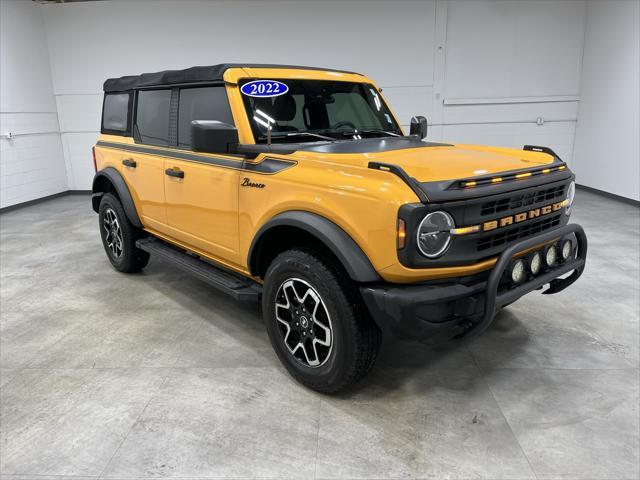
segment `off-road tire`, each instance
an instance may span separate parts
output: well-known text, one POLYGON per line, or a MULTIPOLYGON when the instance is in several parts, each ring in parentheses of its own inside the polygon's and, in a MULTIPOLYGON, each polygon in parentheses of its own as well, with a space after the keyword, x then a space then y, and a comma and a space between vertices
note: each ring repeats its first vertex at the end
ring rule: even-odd
POLYGON ((136 240, 143 236, 143 231, 133 226, 127 217, 118 198, 109 192, 102 196, 99 208, 99 222, 100 234, 105 251, 109 260, 115 269, 121 272, 128 273, 137 272, 146 266, 150 257, 149 253, 137 248, 135 244, 136 240), (107 224, 116 225, 119 230, 119 235, 109 234, 106 228, 107 224), (110 222, 114 217, 116 222, 110 222))
MULTIPOLYGON (((262 300, 263 315, 271 343, 279 359, 294 378, 311 389, 324 393, 334 393, 345 389, 365 376, 374 365, 381 343, 381 332, 369 316, 360 298, 356 286, 340 267, 325 256, 313 251, 304 249, 294 249, 283 252, 272 261, 265 276, 262 300), (286 344, 287 326, 278 317, 290 314, 294 319, 293 311, 283 308, 283 303, 289 303, 282 285, 292 286, 291 279, 296 279, 298 290, 310 287, 323 303, 332 329, 331 346, 322 363, 316 366, 309 366, 308 357, 301 359, 292 354, 292 348, 286 344)), ((324 331, 315 325, 317 331, 304 333, 320 338, 324 331)), ((319 315, 317 321, 327 323, 326 318, 320 320, 319 315)), ((323 358, 315 352, 317 360, 323 358)), ((295 319, 290 324, 294 329, 295 319)), ((296 338, 303 338, 300 333, 296 338)), ((296 297, 289 292, 288 296, 296 297)))

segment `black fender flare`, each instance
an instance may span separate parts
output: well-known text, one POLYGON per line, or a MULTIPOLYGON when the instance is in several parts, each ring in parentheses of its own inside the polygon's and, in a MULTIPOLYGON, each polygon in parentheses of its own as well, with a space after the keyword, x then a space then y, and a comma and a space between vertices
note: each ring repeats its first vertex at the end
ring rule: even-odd
POLYGON ((330 249, 344 267, 350 278, 358 282, 374 282, 382 280, 363 251, 355 241, 339 226, 324 217, 317 214, 305 211, 288 211, 276 215, 262 226, 255 235, 248 252, 248 264, 251 274, 257 275, 260 244, 265 235, 269 230, 281 226, 287 226, 299 228, 314 236, 330 249))
POLYGON ((123 177, 114 167, 107 167, 97 172, 94 178, 92 188, 92 203, 94 211, 98 212, 100 200, 105 191, 100 188, 100 185, 105 179, 111 183, 116 191, 129 221, 135 226, 139 228, 144 228, 137 213, 131 194, 123 177))

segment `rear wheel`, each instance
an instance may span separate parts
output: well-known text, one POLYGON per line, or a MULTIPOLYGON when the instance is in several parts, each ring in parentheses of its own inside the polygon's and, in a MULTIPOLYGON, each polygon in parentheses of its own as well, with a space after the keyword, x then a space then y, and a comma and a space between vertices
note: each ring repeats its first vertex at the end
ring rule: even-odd
POLYGON ((356 382, 370 371, 378 354, 381 338, 380 331, 370 319, 362 307, 354 285, 330 260, 315 253, 302 250, 288 250, 274 259, 266 273, 263 294, 263 313, 271 343, 281 361, 293 377, 308 387, 321 392, 330 393, 339 391, 356 382))
POLYGON ((128 219, 120 202, 112 193, 105 193, 101 200, 99 210, 99 222, 101 237, 105 251, 112 265, 119 271, 127 273, 138 271, 148 264, 149 258, 148 253, 136 247, 135 242, 141 235, 141 231, 132 225, 128 219))

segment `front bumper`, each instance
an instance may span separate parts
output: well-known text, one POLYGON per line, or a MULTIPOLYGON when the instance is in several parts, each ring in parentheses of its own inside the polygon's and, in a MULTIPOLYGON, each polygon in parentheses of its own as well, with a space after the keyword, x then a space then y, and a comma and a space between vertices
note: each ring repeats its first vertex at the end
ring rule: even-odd
POLYGON ((456 282, 414 285, 377 284, 361 286, 361 294, 372 317, 384 332, 388 332, 397 337, 421 340, 439 340, 482 333, 491 323, 497 311, 526 294, 549 283, 549 288, 541 293, 552 294, 560 292, 576 281, 584 270, 587 251, 587 238, 581 225, 570 224, 514 244, 502 252, 490 273, 484 277, 456 282), (505 287, 502 281, 506 270, 515 256, 527 249, 574 234, 577 244, 577 253, 568 260, 520 284, 505 287), (567 278, 558 278, 570 272, 567 278))

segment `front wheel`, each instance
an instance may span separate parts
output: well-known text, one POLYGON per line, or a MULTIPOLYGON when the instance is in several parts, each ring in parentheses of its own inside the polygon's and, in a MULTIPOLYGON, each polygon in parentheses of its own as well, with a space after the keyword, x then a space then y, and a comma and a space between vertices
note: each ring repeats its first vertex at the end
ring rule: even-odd
POLYGON ((138 271, 148 264, 149 258, 148 253, 136 247, 135 242, 140 236, 140 232, 128 219, 118 198, 110 193, 105 193, 101 200, 99 210, 99 222, 101 237, 105 251, 113 267, 119 271, 127 273, 138 271))
POLYGON ((271 264, 265 277, 262 302, 264 318, 271 343, 279 358, 291 375, 303 384, 315 390, 326 393, 337 392, 356 382, 370 371, 378 354, 381 338, 380 331, 367 315, 352 283, 330 260, 315 253, 299 250, 289 250, 279 255, 271 264))

